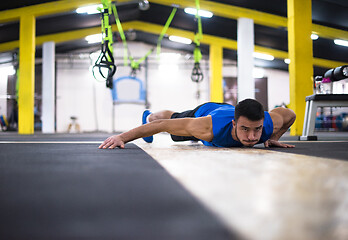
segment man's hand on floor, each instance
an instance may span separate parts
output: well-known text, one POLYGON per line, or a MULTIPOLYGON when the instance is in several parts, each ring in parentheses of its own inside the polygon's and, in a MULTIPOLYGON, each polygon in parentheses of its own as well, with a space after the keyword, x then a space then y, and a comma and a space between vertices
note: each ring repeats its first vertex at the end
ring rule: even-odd
POLYGON ((293 145, 282 143, 278 141, 269 139, 270 140, 267 140, 264 144, 264 145, 266 148, 273 147, 288 148, 294 148, 295 146, 293 145))
POLYGON ((124 142, 119 135, 115 135, 106 139, 99 147, 99 149, 105 149, 110 148, 108 149, 113 149, 117 147, 121 148, 123 149, 125 144, 124 142))

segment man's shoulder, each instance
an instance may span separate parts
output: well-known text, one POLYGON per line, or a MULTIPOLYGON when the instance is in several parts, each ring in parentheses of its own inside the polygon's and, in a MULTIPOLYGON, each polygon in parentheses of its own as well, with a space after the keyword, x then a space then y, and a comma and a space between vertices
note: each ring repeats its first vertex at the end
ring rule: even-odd
POLYGON ((213 111, 211 113, 212 116, 216 115, 217 116, 231 118, 231 117, 234 118, 235 111, 235 107, 231 105, 223 105, 218 108, 217 108, 213 111))
POLYGON ((204 116, 218 114, 225 114, 222 112, 226 112, 230 111, 234 112, 234 106, 233 106, 229 104, 219 103, 209 102, 204 104, 200 107, 199 108, 196 113, 195 112, 196 117, 204 116))

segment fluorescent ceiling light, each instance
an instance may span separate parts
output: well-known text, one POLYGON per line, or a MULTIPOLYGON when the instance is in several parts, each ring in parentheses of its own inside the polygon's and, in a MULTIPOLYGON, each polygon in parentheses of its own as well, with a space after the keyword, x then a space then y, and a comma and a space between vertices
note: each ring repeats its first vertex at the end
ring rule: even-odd
POLYGON ((311 34, 311 38, 312 40, 316 40, 320 37, 316 34, 311 34))
POLYGON ((84 38, 86 39, 84 40, 88 41, 89 44, 101 42, 102 40, 102 35, 101 33, 99 34, 90 35, 84 38))
POLYGON ((274 56, 267 54, 260 53, 256 52, 253 53, 254 58, 256 58, 270 61, 274 60, 274 56))
MULTIPOLYGON (((213 13, 209 11, 203 10, 199 10, 198 13, 199 16, 207 18, 211 18, 213 15, 213 13)), ((197 11, 197 9, 193 8, 186 8, 184 9, 185 13, 193 15, 196 15, 197 11)))
POLYGON ((91 5, 83 7, 81 7, 77 9, 76 8, 76 13, 81 14, 96 14, 101 12, 99 10, 98 12, 98 7, 101 8, 103 8, 103 5, 101 4, 97 4, 99 5, 91 5))
POLYGON ((192 42, 192 40, 191 39, 175 36, 169 36, 169 40, 176 42, 182 43, 185 44, 191 44, 192 42))
POLYGON ((290 59, 284 59, 284 61, 286 64, 290 64, 290 59))
POLYGON ((343 46, 348 47, 348 41, 343 40, 339 39, 335 39, 334 42, 336 45, 340 45, 343 46))

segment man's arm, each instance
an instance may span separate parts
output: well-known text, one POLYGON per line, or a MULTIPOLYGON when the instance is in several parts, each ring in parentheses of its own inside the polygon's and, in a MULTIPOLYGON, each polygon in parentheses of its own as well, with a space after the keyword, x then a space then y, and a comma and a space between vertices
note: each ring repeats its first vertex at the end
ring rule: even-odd
POLYGON ((169 119, 157 120, 144 125, 143 125, 121 134, 112 136, 106 139, 99 147, 104 149, 109 148, 113 148, 117 147, 124 148, 124 144, 139 138, 147 137, 162 132, 167 132, 174 135, 183 136, 193 136, 197 138, 202 140, 211 141, 213 134, 212 129, 212 125, 211 116, 195 118, 169 119))
POLYGON ((291 109, 279 107, 274 109, 270 111, 270 115, 272 119, 274 128, 273 133, 269 140, 268 139, 265 143, 265 147, 275 146, 278 147, 294 147, 294 145, 285 144, 281 143, 278 141, 283 134, 289 129, 296 119, 296 115, 291 109))

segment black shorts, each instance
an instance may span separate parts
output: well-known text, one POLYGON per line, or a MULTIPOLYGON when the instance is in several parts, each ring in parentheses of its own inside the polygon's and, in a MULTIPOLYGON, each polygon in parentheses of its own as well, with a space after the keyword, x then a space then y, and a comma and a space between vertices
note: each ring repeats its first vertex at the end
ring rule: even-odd
MULTIPOLYGON (((199 105, 199 106, 192 110, 188 110, 180 113, 176 112, 172 114, 171 119, 182 118, 195 118, 195 115, 194 115, 196 112, 203 104, 199 105)), ((171 135, 172 140, 177 142, 182 141, 198 141, 200 140, 192 136, 181 136, 171 135)))

